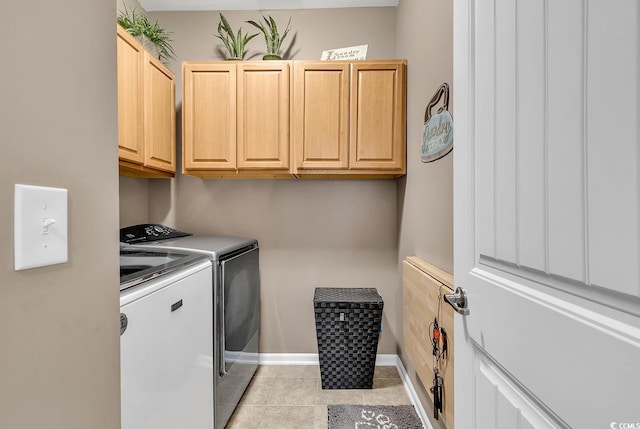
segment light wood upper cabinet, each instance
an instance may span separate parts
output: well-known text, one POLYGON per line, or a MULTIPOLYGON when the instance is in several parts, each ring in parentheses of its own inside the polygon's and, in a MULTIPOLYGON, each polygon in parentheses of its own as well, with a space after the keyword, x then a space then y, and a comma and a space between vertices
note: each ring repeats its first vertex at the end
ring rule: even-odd
POLYGON ((398 177, 406 172, 406 143, 406 62, 401 60, 387 61, 305 61, 295 62, 294 104, 294 120, 295 174, 301 177, 333 176, 370 177, 398 177))
POLYGON ((290 61, 265 61, 231 62, 183 62, 183 173, 206 177, 265 177, 290 174, 290 61))
POLYGON ((135 177, 173 177, 176 169, 175 124, 175 78, 172 72, 156 58, 144 49, 138 41, 119 26, 117 26, 118 114, 118 134, 120 174, 135 177))
POLYGON ((238 85, 237 90, 237 97, 238 138, 237 143, 238 169, 272 169, 289 170, 290 158, 290 125, 289 121, 290 111, 290 64, 281 62, 261 61, 238 63, 237 68, 238 85))
POLYGON ((175 120, 175 86, 174 77, 160 61, 145 51, 145 105, 144 109, 145 131, 145 165, 151 167, 170 172, 175 172, 176 166, 175 120))
POLYGON ((406 108, 405 95, 406 91, 405 66, 404 62, 374 62, 376 63, 356 62, 351 64, 350 143, 349 169, 369 169, 405 172, 406 130, 406 108))
POLYGON ((144 95, 143 73, 144 65, 143 59, 144 51, 142 46, 118 25, 117 30, 117 77, 118 99, 118 136, 119 158, 136 163, 142 164, 144 160, 143 143, 143 111, 142 107, 144 95))
POLYGON ((324 61, 320 62, 305 62, 295 62, 294 79, 294 140, 297 168, 306 170, 321 169, 347 169, 349 165, 349 77, 350 69, 348 63, 324 61))
POLYGON ((397 177, 406 173, 406 60, 390 60, 386 61, 289 61, 183 62, 183 173, 203 177, 397 177))
POLYGON ((183 102, 182 106, 183 124, 183 172, 213 170, 236 170, 236 69, 235 64, 228 62, 219 63, 183 63, 183 102))

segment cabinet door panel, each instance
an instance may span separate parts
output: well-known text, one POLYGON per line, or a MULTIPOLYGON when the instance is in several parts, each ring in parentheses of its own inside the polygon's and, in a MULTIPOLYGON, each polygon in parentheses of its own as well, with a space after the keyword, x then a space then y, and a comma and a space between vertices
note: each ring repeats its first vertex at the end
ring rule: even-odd
POLYGON ((143 47, 118 26, 117 37, 118 115, 118 153, 120 159, 136 163, 142 164, 144 160, 143 143, 143 118, 142 114, 143 92, 143 47))
POLYGON ((145 52, 145 137, 145 165, 163 170, 174 172, 176 164, 175 141, 175 85, 172 75, 160 61, 145 52))
POLYGON ((289 169, 289 96, 290 90, 289 63, 277 62, 269 64, 248 62, 238 64, 238 91, 237 96, 238 104, 237 108, 238 132, 237 150, 238 156, 238 169, 289 169))
POLYGON ((348 169, 349 88, 349 63, 310 62, 296 63, 295 75, 294 104, 294 136, 296 155, 296 167, 303 169, 348 169))
POLYGON ((220 64, 188 64, 184 66, 183 73, 183 164, 185 169, 236 169, 236 74, 235 65, 223 63, 220 64))
POLYGON ((350 157, 349 164, 351 169, 385 169, 396 170, 404 168, 405 135, 405 87, 404 64, 397 62, 377 62, 373 64, 352 64, 351 77, 351 104, 350 157))

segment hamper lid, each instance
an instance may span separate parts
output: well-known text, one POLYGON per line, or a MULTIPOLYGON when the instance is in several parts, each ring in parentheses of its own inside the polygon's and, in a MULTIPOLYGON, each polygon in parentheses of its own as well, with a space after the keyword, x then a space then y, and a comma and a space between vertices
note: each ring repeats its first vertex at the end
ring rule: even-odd
POLYGON ((382 298, 376 288, 330 288, 316 288, 314 295, 314 302, 342 302, 365 303, 381 303, 383 302, 382 298))

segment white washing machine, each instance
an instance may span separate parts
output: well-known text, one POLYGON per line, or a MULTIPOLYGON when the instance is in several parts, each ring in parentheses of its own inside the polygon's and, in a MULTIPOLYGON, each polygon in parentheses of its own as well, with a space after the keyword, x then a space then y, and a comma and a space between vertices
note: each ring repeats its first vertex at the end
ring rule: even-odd
POLYGON ((121 429, 212 429, 214 424, 213 395, 213 339, 212 277, 211 262, 205 257, 184 252, 138 249, 133 246, 121 246, 121 285, 120 304, 121 338, 121 429))

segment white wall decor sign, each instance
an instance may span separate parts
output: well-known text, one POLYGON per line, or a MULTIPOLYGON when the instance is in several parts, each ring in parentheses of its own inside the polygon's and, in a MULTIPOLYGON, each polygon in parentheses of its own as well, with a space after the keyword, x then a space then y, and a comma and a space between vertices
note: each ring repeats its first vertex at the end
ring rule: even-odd
POLYGON ((321 60, 365 60, 367 53, 368 45, 361 45, 357 46, 340 48, 323 51, 321 56, 321 60))
POLYGON ((453 149, 453 120, 451 115, 448 111, 449 93, 449 87, 447 83, 443 83, 438 89, 428 104, 425 113, 425 120, 423 130, 422 154, 421 158, 422 162, 430 162, 438 160, 448 154, 453 149), (439 108, 436 114, 432 115, 431 111, 442 98, 443 106, 439 108))

